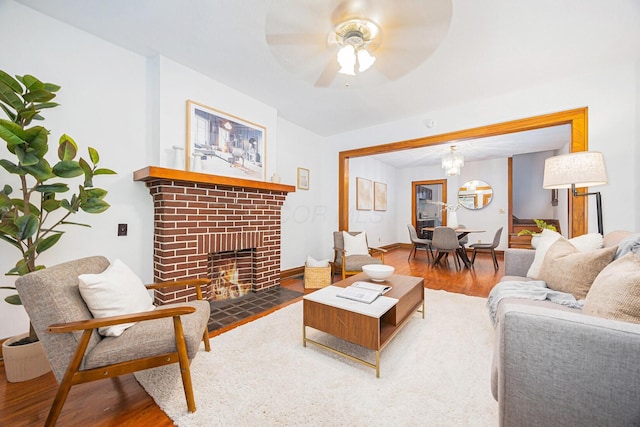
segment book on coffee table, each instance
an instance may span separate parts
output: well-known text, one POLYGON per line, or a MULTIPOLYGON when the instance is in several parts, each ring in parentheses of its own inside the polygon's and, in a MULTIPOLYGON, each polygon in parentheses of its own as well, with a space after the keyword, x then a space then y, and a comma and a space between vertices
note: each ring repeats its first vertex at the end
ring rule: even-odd
POLYGON ((367 282, 355 282, 337 293, 336 296, 361 302, 369 304, 376 300, 377 298, 390 290, 392 286, 384 285, 380 285, 367 282))

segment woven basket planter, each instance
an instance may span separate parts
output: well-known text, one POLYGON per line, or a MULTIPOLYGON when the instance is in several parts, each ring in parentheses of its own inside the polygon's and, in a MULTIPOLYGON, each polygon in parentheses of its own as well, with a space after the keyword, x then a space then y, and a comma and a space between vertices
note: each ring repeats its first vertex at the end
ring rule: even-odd
POLYGON ((313 289, 322 288, 331 284, 331 266, 323 267, 309 267, 305 266, 304 275, 304 289, 313 289))

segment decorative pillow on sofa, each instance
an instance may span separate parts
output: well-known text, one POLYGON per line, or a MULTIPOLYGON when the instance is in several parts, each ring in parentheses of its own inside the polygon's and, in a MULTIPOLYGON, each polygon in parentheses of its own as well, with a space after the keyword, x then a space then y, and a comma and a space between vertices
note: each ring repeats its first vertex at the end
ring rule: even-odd
POLYGON ((346 252, 345 256, 358 255, 369 255, 369 252, 367 244, 366 236, 365 232, 358 233, 357 235, 353 236, 347 232, 343 230, 344 248, 345 252, 346 252))
MULTIPOLYGON (((129 314, 139 312, 151 311, 155 309, 150 294, 139 277, 127 266, 117 258, 106 270, 99 274, 83 274, 79 276, 79 291, 95 319, 112 316, 129 314)), ((104 336, 120 336, 128 328, 136 323, 127 323, 108 327, 99 328, 98 332, 104 336)))
POLYGON ((572 294, 578 300, 585 298, 596 277, 612 260, 617 250, 616 246, 609 248, 599 249, 591 251, 581 252, 566 239, 558 239, 548 250, 538 276, 539 280, 545 281, 550 289, 572 294))
POLYGON ((640 256, 628 252, 628 254, 614 261, 604 268, 596 278, 586 297, 583 312, 590 315, 636 323, 640 323, 640 256))
MULTIPOLYGON (((546 254, 548 250, 557 240, 561 239, 567 241, 562 235, 552 230, 544 229, 541 234, 541 237, 536 248, 534 260, 531 265, 527 273, 527 277, 540 280, 539 273, 546 254)), ((590 233, 567 240, 580 251, 584 252, 598 249, 603 247, 603 236, 598 233, 590 233)))

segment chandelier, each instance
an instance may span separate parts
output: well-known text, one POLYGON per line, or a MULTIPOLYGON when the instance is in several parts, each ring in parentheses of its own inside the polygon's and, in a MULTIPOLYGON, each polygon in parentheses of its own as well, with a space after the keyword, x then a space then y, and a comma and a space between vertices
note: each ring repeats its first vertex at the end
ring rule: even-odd
POLYGON ((337 56, 337 60, 340 66, 339 73, 354 76, 356 63, 358 64, 358 71, 363 72, 371 67, 377 59, 365 48, 379 35, 379 27, 371 21, 359 19, 351 19, 336 26, 335 31, 335 39, 341 47, 338 52, 337 56))
POLYGON ((451 176, 460 175, 461 169, 464 165, 464 157, 460 154, 456 154, 456 146, 450 146, 451 152, 442 158, 442 167, 445 171, 446 175, 451 176))

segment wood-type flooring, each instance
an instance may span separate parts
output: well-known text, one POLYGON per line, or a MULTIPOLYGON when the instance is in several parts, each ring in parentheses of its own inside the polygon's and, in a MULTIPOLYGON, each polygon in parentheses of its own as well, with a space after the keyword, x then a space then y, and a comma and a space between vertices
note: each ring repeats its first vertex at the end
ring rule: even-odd
MULTIPOLYGON (((125 375, 112 379, 97 381, 72 387, 57 424, 61 426, 173 426, 171 421, 136 381, 132 375, 125 375)), ((491 289, 503 274, 503 263, 500 259, 500 270, 495 272, 489 254, 478 254, 474 268, 456 272, 451 259, 449 267, 443 266, 432 267, 427 263, 425 251, 418 251, 417 256, 407 261, 408 249, 398 248, 388 252, 385 257, 385 264, 393 265, 397 274, 420 276, 425 278, 425 287, 476 296, 486 297, 491 289)), ((47 415, 57 389, 57 384, 52 373, 21 383, 8 383, 5 377, 4 364, 0 361, 0 426, 42 426, 47 415)), ((296 299, 258 314, 237 324, 212 332, 211 336, 223 333, 239 325, 272 312, 300 299, 296 299)), ((304 292, 302 277, 283 279, 281 286, 304 292)))

